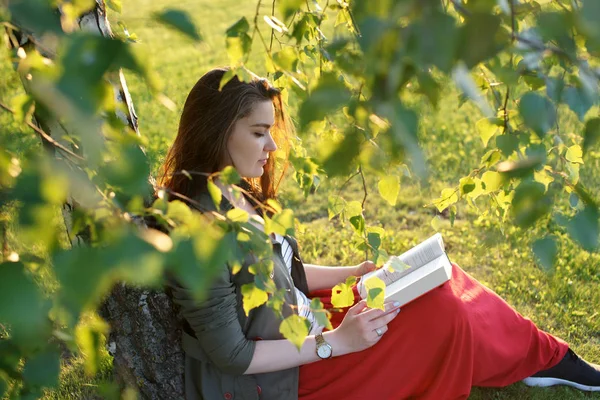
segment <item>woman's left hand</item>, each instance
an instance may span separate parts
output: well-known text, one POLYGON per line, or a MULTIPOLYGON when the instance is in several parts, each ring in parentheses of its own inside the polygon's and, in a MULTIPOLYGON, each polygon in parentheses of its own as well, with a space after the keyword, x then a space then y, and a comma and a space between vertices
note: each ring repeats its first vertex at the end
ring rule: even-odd
POLYGON ((364 275, 369 272, 373 271, 378 268, 377 267, 375 263, 369 260, 366 260, 356 266, 355 269, 354 275, 359 277, 364 275))

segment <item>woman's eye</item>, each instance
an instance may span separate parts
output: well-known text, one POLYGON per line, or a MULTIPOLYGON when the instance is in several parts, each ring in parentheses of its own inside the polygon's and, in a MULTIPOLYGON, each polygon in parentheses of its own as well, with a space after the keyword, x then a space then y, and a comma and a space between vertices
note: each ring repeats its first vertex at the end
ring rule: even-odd
POLYGON ((263 133, 258 132, 254 132, 255 136, 260 137, 262 137, 266 135, 263 133))

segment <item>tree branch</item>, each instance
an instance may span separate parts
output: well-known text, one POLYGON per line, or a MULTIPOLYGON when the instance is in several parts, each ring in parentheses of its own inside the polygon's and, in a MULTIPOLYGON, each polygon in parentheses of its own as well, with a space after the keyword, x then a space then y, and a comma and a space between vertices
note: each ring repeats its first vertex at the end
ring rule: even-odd
MULTIPOLYGON (((26 121, 26 124, 37 133, 46 141, 68 155, 82 161, 85 160, 82 156, 78 155, 65 147, 59 143, 49 135, 29 121, 26 121)), ((0 107, 9 112, 15 114, 14 110, 13 110, 7 106, 0 102, 0 107)))

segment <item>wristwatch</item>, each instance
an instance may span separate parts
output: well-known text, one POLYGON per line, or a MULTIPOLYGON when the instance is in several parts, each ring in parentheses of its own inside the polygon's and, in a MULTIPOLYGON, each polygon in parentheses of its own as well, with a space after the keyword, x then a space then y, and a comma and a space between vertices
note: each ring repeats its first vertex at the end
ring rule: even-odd
POLYGON ((332 348, 330 344, 323 338, 323 335, 324 334, 320 333, 315 336, 316 342, 316 352, 318 356, 322 359, 327 359, 332 357, 332 348))

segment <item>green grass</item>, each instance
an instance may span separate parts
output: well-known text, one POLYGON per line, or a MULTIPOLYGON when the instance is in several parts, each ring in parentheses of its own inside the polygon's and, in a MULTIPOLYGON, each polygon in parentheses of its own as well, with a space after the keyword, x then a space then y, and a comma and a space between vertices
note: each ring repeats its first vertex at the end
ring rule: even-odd
MULTIPOLYGON (((578 353, 590 361, 600 363, 600 255, 587 253, 569 241, 564 233, 556 232, 560 243, 557 267, 546 273, 535 265, 529 248, 536 232, 525 232, 502 223, 496 216, 479 214, 462 204, 453 228, 447 219, 442 218, 440 230, 444 236, 451 259, 503 297, 520 312, 529 317, 541 328, 567 340, 578 353)), ((147 151, 155 171, 176 133, 179 113, 188 91, 202 74, 212 67, 227 64, 223 34, 226 28, 242 16, 252 19, 256 3, 228 0, 217 2, 204 1, 180 3, 170 1, 130 0, 123 3, 122 15, 112 15, 113 21, 122 20, 141 40, 139 47, 147 51, 149 64, 162 78, 166 95, 176 103, 178 112, 171 112, 155 100, 140 79, 128 72, 127 79, 139 118, 141 131, 148 141, 147 151), (201 44, 194 43, 151 20, 151 14, 166 7, 182 8, 190 13, 205 39, 201 44)), ((480 113, 468 103, 460 108, 453 88, 449 86, 437 112, 415 98, 414 103, 420 110, 423 146, 430 163, 430 175, 426 186, 406 177, 402 179, 401 196, 394 208, 378 198, 375 178, 369 176, 366 215, 368 224, 382 226, 388 233, 382 244, 390 253, 397 253, 435 233, 431 223, 435 215, 434 209, 424 207, 444 188, 456 184, 458 179, 478 164, 484 148, 473 127, 480 113)), ((298 234, 304 260, 329 265, 345 265, 359 262, 364 255, 353 249, 352 228, 327 219, 327 196, 340 188, 340 180, 325 181, 315 194, 306 199, 290 178, 282 189, 282 201, 296 211, 296 215, 303 225, 298 234)), ((97 388, 110 376, 110 356, 104 355, 99 374, 95 378, 86 377, 81 357, 64 362, 60 389, 45 399, 92 398, 99 393, 97 388)), ((600 397, 565 388, 535 389, 516 384, 502 389, 474 389, 471 399, 575 399, 600 397)), ((11 117, 2 112, 0 116, 0 129, 29 137, 28 145, 8 143, 18 155, 38 151, 39 147, 33 134, 12 121, 11 117)), ((7 103, 21 90, 6 57, 0 57, 0 101, 7 103)), ((592 151, 580 175, 596 196, 600 195, 600 160, 592 151)), ((342 190, 346 199, 362 199, 362 184, 357 177, 342 190)), ((569 111, 562 110, 561 126, 564 132, 575 132, 580 125, 569 111)), ((260 47, 255 45, 250 67, 262 74, 260 47)), ((479 203, 483 212, 487 205, 479 203)), ((17 238, 11 236, 14 246, 17 238)))

